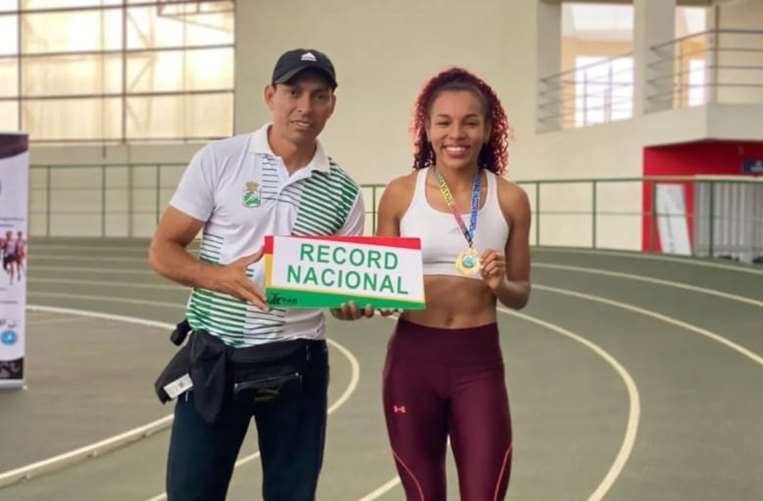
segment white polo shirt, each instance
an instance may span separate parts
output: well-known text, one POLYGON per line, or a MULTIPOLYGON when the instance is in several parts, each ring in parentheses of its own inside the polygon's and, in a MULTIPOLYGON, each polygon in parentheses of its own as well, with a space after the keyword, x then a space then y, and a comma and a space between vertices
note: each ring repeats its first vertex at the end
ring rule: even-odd
MULTIPOLYGON (((255 252, 264 244, 264 235, 361 235, 364 227, 364 205, 359 187, 324 151, 320 142, 310 163, 290 176, 281 159, 272 152, 267 141, 267 125, 252 133, 210 143, 196 153, 188 166, 170 203, 174 207, 200 221, 205 222, 199 257, 206 262, 225 264, 255 252)), ((319 339, 325 337, 325 321, 321 309, 272 309, 268 314, 232 296, 197 287, 191 294, 186 307, 186 316, 193 329, 204 329, 233 346, 240 347, 300 338, 319 339)), ((246 272, 259 287, 264 287, 263 261, 250 265, 246 272)))

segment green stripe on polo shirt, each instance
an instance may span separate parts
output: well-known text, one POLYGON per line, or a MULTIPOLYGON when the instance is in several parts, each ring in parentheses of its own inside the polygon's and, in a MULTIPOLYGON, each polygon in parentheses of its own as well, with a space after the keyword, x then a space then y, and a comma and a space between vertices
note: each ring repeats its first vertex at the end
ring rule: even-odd
POLYGON ((312 175, 304 181, 297 217, 293 229, 293 235, 328 235, 335 234, 344 224, 360 189, 337 165, 332 163, 328 172, 314 171, 312 175))
MULTIPOLYGON (((286 309, 274 309, 267 313, 231 296, 210 290, 196 288, 192 292, 188 302, 186 315, 193 329, 204 329, 217 336, 230 346, 244 347, 281 338, 285 328, 286 309)), ((295 235, 334 235, 342 228, 359 194, 359 188, 336 163, 331 162, 329 171, 315 171, 307 178, 298 182, 286 192, 290 199, 298 203, 297 215, 291 231, 295 235)), ((221 253, 226 241, 218 235, 204 234, 200 247, 200 258, 204 261, 217 264, 222 262, 221 253)), ((253 276, 253 269, 247 269, 247 276, 253 276)))
MULTIPOLYGON (((284 322, 285 310, 274 310, 270 313, 258 311, 243 301, 229 295, 197 287, 192 292, 186 308, 186 316, 192 328, 206 330, 218 336, 228 345, 238 347, 248 346, 264 339, 269 339, 281 333, 284 322)), ((199 257, 203 261, 215 264, 221 264, 221 252, 225 239, 216 235, 205 233, 202 238, 199 257)), ((249 269, 245 273, 250 277, 254 275, 254 271, 249 269)))
POLYGON ((202 238, 199 251, 199 255, 202 260, 214 263, 220 263, 220 255, 223 242, 223 238, 209 233, 205 233, 202 238))

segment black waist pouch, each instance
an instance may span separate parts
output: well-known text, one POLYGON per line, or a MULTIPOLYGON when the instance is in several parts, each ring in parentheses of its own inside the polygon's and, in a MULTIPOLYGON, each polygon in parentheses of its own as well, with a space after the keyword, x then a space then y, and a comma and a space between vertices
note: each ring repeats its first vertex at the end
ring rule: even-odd
POLYGON ((190 345, 187 344, 177 351, 168 364, 162 371, 154 384, 155 391, 161 403, 165 403, 175 398, 168 394, 165 388, 174 382, 182 380, 183 377, 189 374, 190 368, 190 345))
POLYGON ((276 397, 284 388, 295 389, 301 389, 302 376, 306 362, 309 356, 309 349, 308 342, 303 340, 276 342, 247 348, 237 349, 232 353, 231 360, 233 391, 234 398, 241 399, 253 399, 257 401, 267 400, 276 397))
MULTIPOLYGON (((154 389, 162 405, 175 397, 167 393, 168 385, 177 385, 177 382, 182 381, 185 376, 188 376, 190 369, 190 342, 181 347, 172 358, 168 364, 162 371, 154 384, 154 389)), ((177 346, 181 346, 187 337, 191 332, 191 327, 187 320, 185 319, 177 324, 170 336, 170 341, 177 346)))
MULTIPOLYGON (((238 399, 261 401, 273 399, 285 388, 301 390, 302 375, 306 363, 310 356, 309 341, 299 340, 277 342, 237 349, 227 346, 218 338, 205 331, 190 332, 190 339, 172 358, 155 382, 155 391, 161 403, 166 403, 182 392, 192 388, 195 394, 194 401, 198 409, 208 422, 214 422, 225 399, 231 397, 238 399), (171 389, 173 396, 166 390, 171 389)), ((172 334, 172 343, 183 343, 188 331, 178 338, 177 334, 183 323, 172 334)))

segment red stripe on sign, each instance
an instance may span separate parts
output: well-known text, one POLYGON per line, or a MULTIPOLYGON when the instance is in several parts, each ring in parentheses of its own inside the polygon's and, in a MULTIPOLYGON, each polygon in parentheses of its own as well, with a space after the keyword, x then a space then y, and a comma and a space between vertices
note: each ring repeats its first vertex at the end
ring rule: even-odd
POLYGON ((271 235, 266 235, 264 238, 264 244, 263 253, 266 254, 273 254, 273 236, 271 235))
POLYGON ((317 240, 323 240, 359 244, 363 244, 399 248, 419 250, 421 247, 420 239, 412 237, 385 237, 363 236, 291 236, 287 238, 295 238, 317 240))

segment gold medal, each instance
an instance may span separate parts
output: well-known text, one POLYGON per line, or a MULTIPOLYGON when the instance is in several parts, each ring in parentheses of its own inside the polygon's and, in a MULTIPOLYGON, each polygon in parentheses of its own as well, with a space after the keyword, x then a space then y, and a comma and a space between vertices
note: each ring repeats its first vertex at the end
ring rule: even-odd
POLYGON ((476 274, 480 271, 481 265, 478 252, 474 249, 470 247, 460 253, 459 254, 456 259, 456 267, 459 273, 467 276, 476 274))

